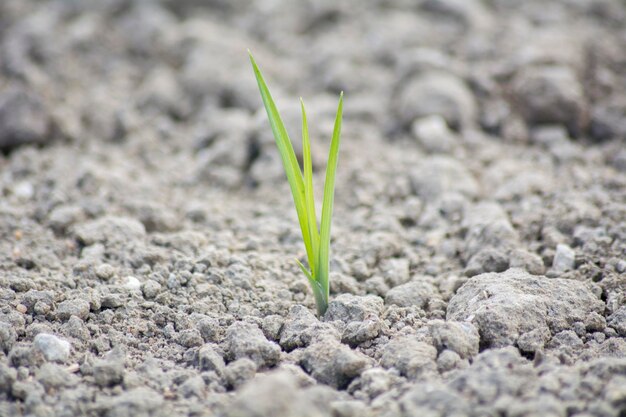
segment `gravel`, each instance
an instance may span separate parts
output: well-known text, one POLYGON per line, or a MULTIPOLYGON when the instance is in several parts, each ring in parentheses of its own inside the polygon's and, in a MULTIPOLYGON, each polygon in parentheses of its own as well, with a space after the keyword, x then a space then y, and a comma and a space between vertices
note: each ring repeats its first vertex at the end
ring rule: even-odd
POLYGON ((0 9, 0 416, 279 416, 392 417, 417 416, 619 416, 624 407, 626 360, 626 168, 625 6, 620 0, 528 2, 366 0, 338 2, 124 0, 99 2, 3 0, 0 9), (299 94, 306 100, 313 157, 313 181, 321 186, 339 91, 345 91, 342 149, 337 173, 330 264, 330 302, 327 314, 317 318, 313 294, 293 259, 305 257, 291 196, 245 49, 250 47, 262 68, 301 161, 299 94))
POLYGON ((34 338, 33 347, 41 352, 47 361, 61 362, 65 362, 69 359, 71 347, 71 343, 52 334, 40 333, 34 338))
POLYGON ((368 365, 369 361, 367 357, 331 339, 328 339, 311 345, 302 352, 302 357, 300 363, 304 370, 319 382, 340 389, 345 389, 353 379, 359 375, 368 365))
POLYGON ((0 95, 0 150, 6 151, 16 147, 31 144, 45 144, 51 140, 51 120, 44 101, 37 93, 18 85, 8 85, 0 95))
POLYGON ((514 344, 524 333, 545 329, 554 334, 567 329, 577 321, 583 321, 588 314, 602 312, 604 307, 603 303, 587 283, 563 279, 549 279, 545 277, 531 275, 519 269, 511 269, 502 273, 489 273, 476 276, 463 285, 450 301, 447 311, 447 319, 472 322, 478 328, 483 346, 494 347, 502 347, 514 344))
POLYGON ((227 329, 224 345, 225 355, 227 361, 235 361, 239 359, 246 358, 252 360, 256 367, 270 367, 274 365, 278 362, 280 355, 280 347, 276 344, 267 340, 261 330, 253 324, 241 322, 236 322, 227 329))
POLYGON ((397 338, 387 344, 384 349, 381 359, 381 365, 386 368, 393 368, 398 370, 400 374, 410 379, 424 378, 436 371, 435 360, 437 356, 437 350, 431 345, 418 340, 414 337, 410 336, 397 338))

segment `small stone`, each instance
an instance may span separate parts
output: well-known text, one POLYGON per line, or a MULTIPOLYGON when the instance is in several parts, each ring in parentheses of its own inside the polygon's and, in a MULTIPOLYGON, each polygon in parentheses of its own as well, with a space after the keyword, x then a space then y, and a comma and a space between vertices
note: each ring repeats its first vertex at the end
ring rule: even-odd
POLYGON ((390 287, 394 287, 408 282, 410 278, 410 267, 409 260, 405 258, 393 258, 382 261, 380 267, 383 277, 390 287))
POLYGON ((593 337, 596 342, 601 344, 602 343, 606 340, 606 335, 602 332, 595 332, 594 334, 593 332, 593 337))
POLYGON ((473 255, 468 262, 464 272, 466 276, 470 277, 488 272, 502 272, 509 268, 509 260, 505 253, 495 248, 485 248, 473 255))
POLYGON ((552 334, 568 329, 577 321, 584 321, 585 317, 593 312, 600 313, 604 311, 605 305, 589 283, 561 278, 548 279, 544 277, 531 275, 521 269, 510 269, 504 272, 482 274, 469 279, 450 300, 447 306, 447 320, 469 321, 478 328, 481 338, 481 347, 501 347, 514 345, 520 336, 539 328, 549 329, 552 334))
POLYGON ((538 127, 532 130, 531 135, 531 139, 534 143, 542 145, 548 148, 550 148, 555 145, 569 141, 569 136, 566 129, 560 125, 547 125, 538 127))
POLYGON ((74 224, 85 219, 85 213, 82 207, 69 205, 62 205, 54 208, 50 213, 48 219, 51 228, 58 234, 63 234, 74 224))
POLYGON ((572 329, 576 334, 578 336, 582 338, 586 335, 586 330, 585 325, 582 321, 578 321, 574 323, 573 322, 572 329))
POLYGON ((15 369, 8 366, 4 363, 0 363, 0 393, 9 393, 13 384, 17 378, 17 372, 15 369))
POLYGON ((44 302, 39 301, 34 305, 33 310, 33 312, 37 315, 45 316, 46 315, 50 312, 52 308, 51 305, 44 302))
POLYGON ((124 301, 122 299, 119 294, 107 294, 101 298, 101 307, 104 308, 114 309, 122 307, 124 305, 124 301))
POLYGON ((26 314, 28 310, 26 306, 22 304, 17 304, 16 307, 16 311, 17 311, 22 314, 26 314))
POLYGON ((449 73, 438 71, 428 71, 404 83, 394 109, 399 119, 404 125, 409 126, 415 119, 433 115, 438 115, 444 118, 449 126, 456 129, 469 125, 475 120, 477 111, 473 95, 463 80, 449 73))
POLYGON ((545 65, 526 68, 518 73, 513 81, 513 93, 523 116, 529 125, 552 124, 559 123, 565 125, 573 136, 579 134, 582 127, 586 104, 582 87, 574 71, 570 67, 551 65, 545 65))
POLYGON ((112 278, 115 274, 115 270, 111 265, 107 264, 101 264, 96 267, 95 272, 97 277, 103 280, 107 281, 112 278))
POLYGON ((255 376, 257 369, 256 363, 249 359, 244 357, 234 361, 228 364, 224 371, 224 378, 228 387, 235 389, 239 388, 246 382, 250 380, 255 376))
POLYGON ((442 373, 447 372, 456 368, 462 360, 460 356, 456 352, 449 350, 443 350, 439 355, 436 362, 438 371, 442 373))
POLYGON ((509 266, 512 268, 519 268, 525 270, 531 274, 536 275, 541 275, 545 273, 545 267, 542 258, 538 255, 527 251, 522 249, 514 249, 509 256, 509 266))
POLYGON ((199 374, 188 379, 179 387, 179 391, 184 398, 188 398, 195 397, 200 399, 203 398, 203 395, 206 385, 203 378, 199 374))
POLYGON ((141 282, 136 277, 132 276, 126 276, 125 279, 124 288, 125 288, 130 291, 140 291, 141 289, 141 282))
POLYGON ((517 340, 517 346, 522 352, 526 352, 533 353, 541 350, 545 345, 550 338, 550 330, 544 327, 540 327, 527 332, 521 335, 517 340))
POLYGON ((116 385, 122 383, 125 371, 124 367, 125 355, 123 351, 119 348, 115 348, 107 354, 105 358, 96 361, 93 366, 93 373, 96 384, 101 387, 107 387, 116 385))
POLYGON ((178 343, 183 346, 189 348, 196 346, 201 346, 204 342, 202 337, 200 333, 196 328, 184 330, 179 334, 178 339, 178 343))
POLYGON ((257 368, 269 367, 273 366, 278 362, 280 355, 280 348, 276 343, 268 341, 265 337, 263 333, 256 325, 244 322, 234 322, 227 330, 224 344, 225 348, 225 353, 227 360, 231 361, 243 358, 251 359, 255 363, 257 368))
POLYGON ((270 315, 263 318, 261 325, 263 333, 269 340, 276 341, 280 340, 280 333, 284 324, 284 317, 277 315, 270 315))
MULTIPOLYGON (((326 404, 316 401, 314 396, 300 388, 298 377, 285 370, 280 370, 266 374, 260 374, 237 392, 233 401, 225 411, 225 417, 259 417, 263 416, 280 417, 322 417, 331 415, 327 409, 325 413, 326 404)), ((331 414, 338 417, 338 414, 331 414)))
POLYGON ((75 233, 78 240, 84 245, 89 246, 99 243, 105 244, 108 243, 125 243, 131 241, 144 239, 146 233, 144 225, 140 222, 131 218, 111 216, 106 216, 101 218, 77 225, 75 233))
POLYGON ((66 362, 69 358, 71 346, 69 342, 51 334, 39 333, 34 337, 33 347, 41 352, 48 361, 57 362, 66 362))
POLYGON ((410 379, 415 379, 432 372, 436 370, 436 366, 435 362, 437 355, 437 350, 431 345, 418 340, 413 336, 402 336, 392 340, 384 347, 380 363, 385 368, 394 368, 398 370, 400 374, 410 379))
POLYGON ((626 337, 626 306, 622 306, 608 317, 608 325, 616 331, 618 335, 622 337, 626 337))
POLYGON ((146 299, 154 299, 161 291, 161 284, 151 279, 149 280, 148 280, 142 285, 141 289, 143 294, 146 299))
POLYGON ((414 136, 426 151, 432 153, 450 153, 458 144, 458 140, 454 133, 449 129, 445 119, 439 115, 432 115, 414 121, 411 129, 414 136))
POLYGON ((90 310, 90 305, 88 301, 81 299, 65 300, 57 306, 56 313, 57 317, 61 320, 65 321, 69 319, 72 315, 76 316, 84 320, 87 318, 90 310))
POLYGON ((557 244, 556 251, 554 256, 552 268, 556 273, 561 274, 568 271, 573 270, 575 266, 575 251, 567 245, 563 244, 557 244))
POLYGON ((429 301, 435 294, 435 290, 432 284, 418 279, 414 281, 395 287, 388 291, 385 296, 385 305, 396 305, 400 307, 406 307, 415 306, 422 309, 426 309, 429 301))
POLYGON ((120 395, 114 396, 107 402, 107 415, 112 416, 148 416, 159 415, 164 403, 164 399, 162 395, 147 387, 138 387, 123 391, 120 395))
POLYGON ((17 340, 17 334, 13 326, 8 323, 0 322, 0 351, 8 353, 16 342, 17 340))
POLYGON ((327 339, 315 343, 304 349, 300 362, 303 369, 319 382, 328 385, 337 389, 343 389, 347 387, 353 379, 357 377, 368 365, 368 360, 366 356, 352 350, 346 346, 332 339, 327 339))
POLYGON ((27 181, 20 181, 14 185, 12 190, 14 195, 19 199, 23 201, 27 201, 31 199, 34 195, 35 191, 33 184, 27 181))
MULTIPOLYGON (((613 97, 595 103, 591 111, 591 120, 589 132, 591 137, 598 142, 616 138, 626 138, 626 121, 624 116, 626 115, 626 100, 622 94, 614 94, 613 97)), ((626 170, 626 159, 623 159, 621 167, 622 171, 626 170)), ((625 158, 626 154, 621 151, 621 158, 625 158)))
POLYGON ((0 151, 7 151, 15 147, 30 144, 44 144, 50 140, 50 127, 51 125, 49 113, 46 109, 41 97, 22 87, 15 85, 4 89, 0 96, 0 151))
POLYGON ((77 339, 83 341, 87 341, 91 339, 91 334, 86 324, 82 320, 75 316, 71 316, 70 318, 62 327, 63 334, 77 339))
POLYGON ((548 344, 549 348, 569 347, 572 348, 580 348, 583 346, 583 342, 573 330, 565 330, 558 333, 552 338, 548 344))
POLYGON ((498 219, 487 223, 470 227, 467 232, 465 238, 465 255, 470 257, 480 252, 486 248, 495 248, 501 253, 515 248, 518 244, 519 236, 508 219, 498 219))
POLYGON ((361 321, 348 322, 342 333, 341 341, 353 347, 357 347, 360 344, 378 337, 382 330, 383 324, 380 318, 376 316, 372 316, 371 318, 361 321))
POLYGON ((367 279, 364 283, 366 293, 372 294, 380 296, 384 296, 389 291, 389 287, 382 276, 374 276, 367 279))
POLYGON ((469 171, 465 165, 458 160, 444 155, 437 155, 428 158, 422 163, 411 169, 409 176, 412 188, 415 193, 426 201, 433 201, 445 194, 449 192, 455 192, 468 197, 472 197, 478 194, 479 186, 473 174, 469 171))
POLYGON ((224 374, 225 365, 224 360, 222 356, 214 345, 208 344, 204 344, 198 351, 198 365, 201 371, 213 371, 220 375, 224 374))
POLYGON ((402 378, 393 370, 389 370, 378 367, 373 367, 363 371, 357 380, 355 380, 350 386, 348 391, 352 394, 355 390, 359 394, 364 394, 366 398, 373 399, 390 391, 391 387, 398 382, 402 378))
POLYGON ((379 297, 371 295, 365 296, 357 296, 350 294, 341 294, 333 299, 329 304, 328 309, 324 316, 324 321, 334 321, 338 320, 347 323, 354 321, 361 321, 375 317, 382 313, 383 307, 383 300, 379 297))
POLYGON ((469 359, 478 354, 480 340, 478 331, 473 324, 465 322, 446 321, 440 320, 435 320, 428 323, 428 328, 435 347, 440 353, 446 350, 452 351, 458 354, 461 359, 469 359))
POLYGON ((196 323, 196 328, 199 330, 202 337, 205 342, 211 342, 216 343, 220 342, 223 335, 223 330, 218 319, 210 317, 205 317, 200 319, 196 323))
POLYGON ((66 368, 52 363, 46 363, 37 371, 36 378, 46 389, 46 390, 70 387, 77 385, 79 381, 78 377, 68 372, 66 368))
POLYGON ((337 330, 330 324, 321 322, 305 307, 301 305, 293 305, 290 309, 286 320, 281 330, 279 342, 281 347, 286 351, 289 352, 295 349, 307 346, 322 334, 328 337, 333 337, 339 341, 339 336, 337 330))
POLYGON ((37 314, 46 314, 50 309, 54 301, 54 292, 50 291, 40 291, 31 289, 24 294, 21 299, 21 304, 25 305, 30 313, 34 312, 37 314), (41 313, 37 311, 36 304, 39 304, 38 309, 43 312, 43 305, 47 306, 46 311, 41 313))

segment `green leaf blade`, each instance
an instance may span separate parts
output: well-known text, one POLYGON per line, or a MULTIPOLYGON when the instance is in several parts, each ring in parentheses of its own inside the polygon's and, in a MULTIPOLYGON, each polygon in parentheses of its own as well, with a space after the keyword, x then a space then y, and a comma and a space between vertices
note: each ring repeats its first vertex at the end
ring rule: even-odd
POLYGON ((315 280, 311 274, 301 262, 297 258, 296 260, 298 265, 308 280, 310 285, 313 292, 316 303, 317 310, 320 317, 324 315, 328 307, 328 298, 325 294, 322 286, 319 281, 315 280))
POLYGON ((314 259, 313 246, 309 229, 309 223, 308 219, 303 176, 290 140, 277 108, 259 68, 249 50, 250 59, 261 95, 268 117, 270 124, 279 152, 291 190, 297 214, 308 259, 310 260, 314 259))
POLYGON ((343 91, 340 96, 330 147, 325 179, 324 190, 322 213, 320 229, 320 234, 318 264, 317 270, 318 274, 317 278, 323 288, 327 298, 329 293, 329 286, 328 282, 330 249, 330 240, 331 222, 334 200, 335 176, 338 159, 342 121, 343 99, 343 91))
POLYGON ((316 216, 312 175, 312 162, 310 141, 308 129, 308 124, 303 100, 301 97, 302 127, 303 163, 305 196, 305 200, 310 238, 312 247, 313 258, 309 258, 309 263, 312 275, 316 278, 316 273, 319 242, 319 235, 316 216))

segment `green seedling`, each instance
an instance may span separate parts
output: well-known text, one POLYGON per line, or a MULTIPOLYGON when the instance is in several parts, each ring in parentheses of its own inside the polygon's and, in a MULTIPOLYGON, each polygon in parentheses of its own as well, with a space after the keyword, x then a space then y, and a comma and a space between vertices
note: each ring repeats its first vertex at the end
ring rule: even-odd
POLYGON ((340 95, 338 107, 331 141, 325 181, 321 221, 319 229, 316 214, 313 189, 311 151, 306 114, 303 102, 300 98, 302 117, 303 171, 300 167, 285 127, 262 75, 252 55, 249 53, 254 72, 257 80, 260 92, 291 190, 308 259, 309 270, 298 259, 296 261, 311 285, 315 299, 318 313, 321 317, 327 311, 329 295, 329 264, 331 220, 333 208, 335 177, 338 158, 342 121, 343 91, 340 95))

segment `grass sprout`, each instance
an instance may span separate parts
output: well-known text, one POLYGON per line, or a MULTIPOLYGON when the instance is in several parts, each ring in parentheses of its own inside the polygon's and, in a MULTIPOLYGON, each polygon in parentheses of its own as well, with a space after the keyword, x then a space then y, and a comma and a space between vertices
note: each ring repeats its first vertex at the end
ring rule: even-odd
POLYGON ((301 169, 295 154, 293 147, 279 113, 263 77, 250 51, 248 51, 260 92, 291 190, 307 255, 309 269, 296 259, 299 266, 307 278, 313 290, 318 313, 321 317, 327 311, 329 295, 329 267, 331 222, 334 199, 335 177, 338 159, 342 120, 343 100, 343 91, 340 95, 331 141, 324 188, 321 222, 318 229, 314 197, 312 171, 311 150, 306 113, 303 100, 299 99, 302 115, 302 133, 303 169, 301 169))

